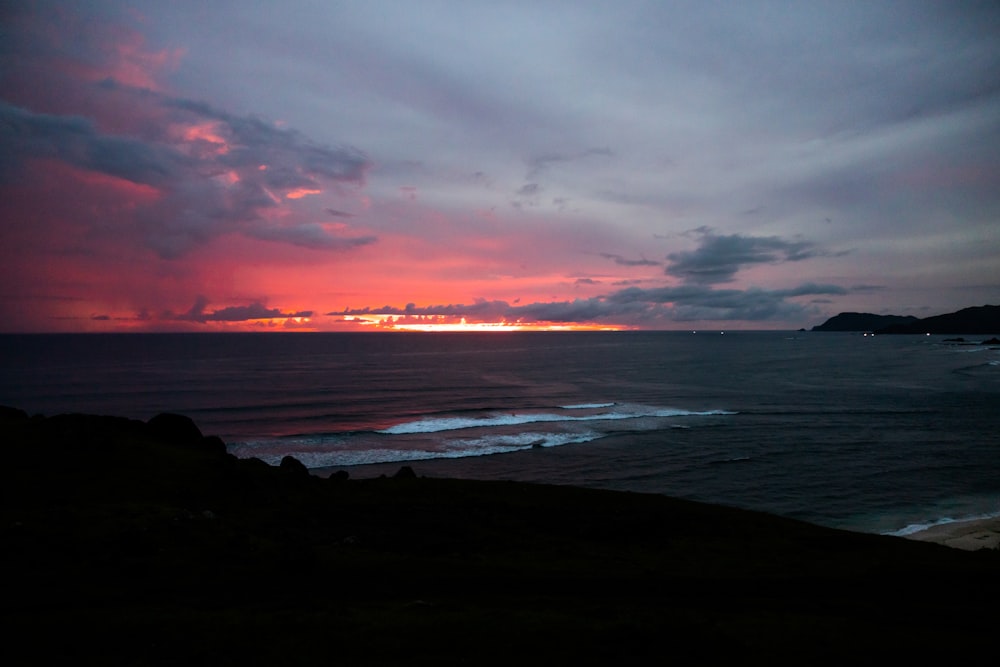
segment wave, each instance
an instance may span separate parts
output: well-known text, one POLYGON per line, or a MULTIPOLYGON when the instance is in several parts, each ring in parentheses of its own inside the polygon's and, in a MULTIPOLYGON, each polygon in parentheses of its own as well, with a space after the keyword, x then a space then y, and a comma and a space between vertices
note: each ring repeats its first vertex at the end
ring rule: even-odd
POLYGON ((709 461, 709 465, 718 465, 747 462, 752 460, 752 456, 736 456, 729 458, 721 459, 717 459, 709 461))
POLYGON ((961 523, 993 519, 1000 517, 1000 512, 989 512, 978 514, 962 515, 957 518, 945 517, 930 521, 921 523, 912 523, 898 530, 888 531, 883 532, 880 534, 902 537, 912 535, 938 526, 956 523, 961 523))
MULTIPOLYGON (((395 435, 430 433, 476 428, 500 427, 549 422, 613 421, 631 419, 723 415, 732 415, 738 413, 723 410, 693 411, 674 408, 657 408, 642 406, 622 406, 619 410, 608 412, 591 412, 579 415, 569 415, 550 412, 497 414, 474 418, 462 417, 427 418, 401 423, 376 432, 384 434, 395 435)), ((618 406, 617 402, 608 404, 588 404, 577 406, 566 406, 563 410, 590 410, 618 406)))
POLYGON ((575 433, 526 432, 511 434, 491 434, 478 437, 443 441, 433 448, 415 447, 404 448, 380 446, 372 442, 360 447, 346 438, 325 436, 265 439, 230 444, 230 451, 238 456, 253 456, 276 466, 285 455, 293 456, 309 468, 318 468, 439 459, 449 459, 492 455, 524 450, 555 447, 572 444, 579 444, 605 437, 606 433, 595 431, 584 431, 575 433))
POLYGON ((447 458, 476 457, 536 448, 545 448, 584 443, 614 435, 690 427, 662 419, 738 414, 727 410, 696 411, 674 408, 608 402, 604 403, 584 403, 556 408, 516 411, 480 410, 430 414, 381 429, 312 433, 258 439, 231 443, 229 449, 237 456, 258 458, 275 465, 286 455, 292 455, 310 468, 319 468, 447 458))

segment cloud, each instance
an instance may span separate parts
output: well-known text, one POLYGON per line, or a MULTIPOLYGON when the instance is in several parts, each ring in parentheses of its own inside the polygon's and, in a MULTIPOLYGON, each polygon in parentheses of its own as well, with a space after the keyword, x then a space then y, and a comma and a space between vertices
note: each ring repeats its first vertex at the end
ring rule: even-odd
POLYGON ((278 241, 307 248, 336 249, 348 249, 372 244, 378 241, 375 235, 366 235, 347 237, 340 236, 330 230, 327 225, 319 223, 300 223, 286 227, 269 224, 261 224, 249 226, 246 231, 246 235, 263 240, 278 241))
POLYGON ((739 234, 717 235, 705 228, 694 231, 701 234, 699 245, 695 250, 667 254, 667 258, 670 262, 666 269, 666 273, 683 279, 687 282, 701 284, 712 284, 730 282, 741 268, 758 264, 770 264, 799 261, 828 254, 807 241, 790 241, 777 236, 747 236, 739 234))
POLYGON ((648 260, 644 258, 638 259, 629 259, 622 256, 610 253, 602 253, 604 252, 598 254, 604 258, 614 261, 616 264, 624 266, 658 266, 662 263, 652 260, 648 260))
POLYGON ((697 321, 746 321, 757 322, 798 320, 812 313, 806 306, 787 300, 794 297, 849 294, 849 290, 837 285, 806 283, 792 288, 773 290, 754 288, 743 290, 722 290, 696 284, 645 289, 630 287, 606 295, 584 299, 516 305, 500 300, 480 300, 471 305, 455 304, 418 307, 411 303, 402 308, 392 307, 349 309, 327 314, 331 316, 354 316, 385 315, 412 318, 466 318, 473 321, 519 323, 593 323, 668 328, 673 324, 697 321))
POLYGON ((676 322, 725 320, 743 320, 756 322, 794 319, 802 316, 807 312, 804 306, 786 300, 794 297, 817 295, 844 295, 849 291, 839 286, 808 283, 792 288, 773 290, 751 288, 746 290, 716 289, 702 285, 692 284, 670 287, 643 289, 635 287, 627 288, 608 296, 607 301, 621 305, 645 304, 652 309, 661 309, 658 314, 676 322))
POLYGON ((0 161, 0 179, 6 180, 14 177, 25 161, 34 158, 47 158, 59 160, 79 168, 98 172, 140 184, 161 186, 182 168, 183 156, 172 149, 127 137, 102 135, 97 129, 93 121, 77 116, 65 116, 37 113, 0 101, 0 142, 6 147, 0 161))
POLYGON ((534 180, 540 174, 553 165, 561 163, 573 162, 594 156, 610 157, 614 155, 610 148, 605 147, 603 148, 589 148, 579 152, 567 154, 559 153, 549 153, 535 156, 527 160, 528 170, 526 176, 526 180, 534 180))
POLYGON ((203 323, 208 322, 243 322, 251 320, 287 318, 308 318, 313 316, 313 311, 283 312, 277 308, 268 308, 258 301, 245 306, 232 306, 206 313, 206 308, 209 302, 205 296, 199 296, 190 311, 173 319, 203 323))
MULTIPOLYGON (((96 118, 42 113, 0 102, 0 141, 6 148, 0 162, 0 179, 11 181, 31 161, 47 159, 61 161, 85 172, 97 173, 156 189, 154 195, 135 207, 134 222, 142 243, 164 258, 177 258, 199 244, 227 233, 236 233, 255 238, 313 248, 330 249, 348 248, 375 242, 374 236, 344 236, 338 227, 327 227, 309 220, 309 214, 297 213, 291 200, 321 193, 330 186, 363 185, 369 159, 354 147, 318 145, 292 129, 282 128, 256 117, 231 115, 204 103, 105 80, 86 89, 88 93, 117 108, 129 108, 134 119, 132 126, 116 134, 106 131, 96 118)), ((101 225, 106 221, 81 219, 82 223, 101 225)), ((134 234, 131 228, 120 230, 123 235, 134 234)))

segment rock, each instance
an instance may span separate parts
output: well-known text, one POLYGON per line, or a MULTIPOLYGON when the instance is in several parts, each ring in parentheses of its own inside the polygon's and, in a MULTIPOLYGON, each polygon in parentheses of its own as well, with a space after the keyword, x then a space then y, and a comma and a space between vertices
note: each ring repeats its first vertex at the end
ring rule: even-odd
POLYGON ((219 436, 205 436, 201 441, 201 448, 220 454, 227 454, 227 448, 225 443, 219 436))
POLYGON ((286 455, 282 459, 279 465, 280 469, 286 472, 302 475, 308 475, 308 469, 302 462, 290 455, 286 455))
POLYGON ((28 420, 28 414, 23 410, 6 406, 0 406, 0 422, 20 422, 28 420))
POLYGON ((395 474, 393 477, 395 479, 409 479, 416 478, 416 475, 412 467, 408 466, 402 466, 395 474))
POLYGON ((346 470, 339 470, 334 473, 330 475, 329 479, 338 482, 342 482, 348 480, 350 476, 346 470))
POLYGON ((187 416, 171 413, 161 413, 150 419, 147 423, 149 430, 152 435, 172 444, 193 445, 200 444, 204 439, 203 435, 195 423, 187 416))

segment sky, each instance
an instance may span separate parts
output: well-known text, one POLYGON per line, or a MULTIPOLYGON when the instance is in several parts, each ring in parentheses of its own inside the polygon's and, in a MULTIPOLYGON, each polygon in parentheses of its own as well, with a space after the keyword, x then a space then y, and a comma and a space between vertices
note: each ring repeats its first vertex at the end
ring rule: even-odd
POLYGON ((1000 301, 1000 5, 994 2, 741 2, 502 0, 230 1, 5 1, 0 8, 0 332, 589 328, 632 329, 797 329, 846 311, 928 316, 1000 301))

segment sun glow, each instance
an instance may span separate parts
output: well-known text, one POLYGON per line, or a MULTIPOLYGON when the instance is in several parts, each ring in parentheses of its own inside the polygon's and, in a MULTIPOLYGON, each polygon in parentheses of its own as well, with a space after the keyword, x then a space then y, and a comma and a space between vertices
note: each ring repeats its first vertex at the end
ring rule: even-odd
POLYGON ((584 323, 564 323, 556 324, 544 322, 470 322, 463 318, 457 319, 440 316, 425 316, 417 318, 383 314, 369 314, 356 318, 350 321, 362 324, 367 327, 388 331, 452 332, 500 332, 523 331, 619 331, 626 328, 614 325, 600 325, 584 323))

